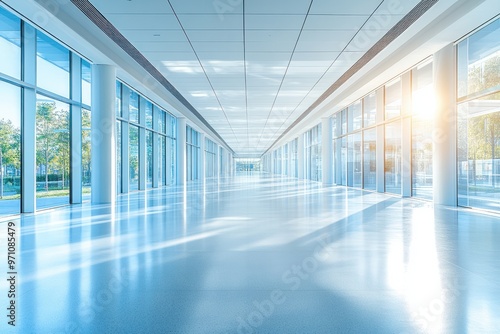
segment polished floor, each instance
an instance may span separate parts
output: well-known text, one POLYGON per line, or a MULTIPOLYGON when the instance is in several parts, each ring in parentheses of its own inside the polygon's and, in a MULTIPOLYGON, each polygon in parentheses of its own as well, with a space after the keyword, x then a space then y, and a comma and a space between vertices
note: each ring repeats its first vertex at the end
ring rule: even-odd
MULTIPOLYGON (((72 206, 23 217, 15 221, 20 238, 17 325, 15 330, 6 325, 5 315, 0 325, 0 333, 281 333, 500 333, 500 217, 465 209, 434 207, 431 203, 340 187, 323 187, 313 182, 255 174, 243 174, 219 182, 191 183, 186 186, 139 192, 120 197, 116 206, 72 206)), ((6 282, 2 279, 0 301, 2 310, 6 304, 6 282)), ((0 245, 5 246, 5 231, 0 245)), ((5 221, 0 228, 7 229, 5 221)))

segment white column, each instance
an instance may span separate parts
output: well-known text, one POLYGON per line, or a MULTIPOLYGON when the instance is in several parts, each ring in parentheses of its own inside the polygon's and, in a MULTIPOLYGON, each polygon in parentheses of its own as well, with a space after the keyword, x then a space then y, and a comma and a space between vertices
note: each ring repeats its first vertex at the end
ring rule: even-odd
POLYGON ((412 104, 411 71, 409 71, 401 76, 402 84, 402 114, 403 116, 401 126, 402 150, 402 197, 412 197, 412 143, 411 139, 412 135, 412 120, 411 120, 412 104))
MULTIPOLYGON (((70 120, 70 137, 71 157, 70 190, 70 204, 77 204, 82 203, 82 108, 78 105, 71 105, 70 120)), ((71 52, 71 98, 76 101, 81 101, 81 58, 71 52)))
POLYGON ((297 159, 298 163, 298 179, 304 179, 305 177, 304 164, 305 153, 304 155, 304 134, 300 134, 298 137, 297 159))
POLYGON ((457 162, 456 149, 456 86, 455 47, 451 44, 436 53, 433 58, 433 65, 434 85, 436 100, 436 105, 434 122, 433 151, 433 175, 434 203, 440 205, 457 206, 457 183, 456 166, 457 162))
POLYGON ((177 157, 176 165, 177 169, 176 181, 177 185, 181 185, 185 184, 186 178, 186 118, 178 118, 177 121, 177 140, 176 138, 177 146, 176 159, 177 157))
MULTIPOLYGON (((28 213, 33 213, 36 209, 36 113, 36 94, 34 89, 25 87, 22 97, 22 102, 24 117, 22 117, 22 138, 21 142, 22 156, 22 167, 21 189, 22 193, 21 200, 21 212, 28 213)), ((30 84, 35 85, 36 81, 36 30, 27 23, 23 23, 24 28, 23 45, 23 78, 25 82, 30 84)))
POLYGON ((333 157, 332 142, 333 138, 332 131, 332 121, 331 117, 322 118, 322 140, 321 144, 322 156, 322 183, 324 186, 333 185, 333 157))
POLYGON ((116 188, 115 184, 116 180, 115 127, 115 92, 116 72, 114 67, 110 65, 92 65, 92 121, 91 131, 92 135, 91 146, 91 157, 92 173, 91 177, 92 191, 91 200, 93 204, 106 203, 112 203, 115 199, 116 188))
POLYGON ((204 181, 206 177, 206 165, 205 138, 205 134, 201 133, 200 134, 200 150, 199 169, 199 180, 200 180, 204 181))
MULTIPOLYGON (((385 127, 383 124, 377 126, 376 139, 376 187, 377 191, 382 193, 385 192, 385 127)), ((376 119, 377 123, 383 122, 385 117, 385 96, 384 87, 380 87, 376 92, 377 109, 376 114, 376 119)))

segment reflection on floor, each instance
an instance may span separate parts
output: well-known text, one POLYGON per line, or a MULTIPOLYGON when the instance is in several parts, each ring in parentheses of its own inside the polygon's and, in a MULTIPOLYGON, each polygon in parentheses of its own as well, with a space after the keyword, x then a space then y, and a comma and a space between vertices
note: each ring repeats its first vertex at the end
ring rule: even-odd
MULTIPOLYGON (((23 217, 17 222, 19 268, 16 330, 20 333, 376 333, 495 333, 500 326, 500 218, 473 211, 453 208, 435 208, 429 203, 340 187, 323 187, 313 182, 255 174, 173 188, 165 188, 121 196, 115 206, 74 206, 23 217)), ((7 281, 1 280, 0 302, 6 307, 7 281)), ((0 333, 16 332, 6 325, 5 315, 0 326, 0 333)), ((6 223, 2 223, 1 246, 5 247, 6 223)))

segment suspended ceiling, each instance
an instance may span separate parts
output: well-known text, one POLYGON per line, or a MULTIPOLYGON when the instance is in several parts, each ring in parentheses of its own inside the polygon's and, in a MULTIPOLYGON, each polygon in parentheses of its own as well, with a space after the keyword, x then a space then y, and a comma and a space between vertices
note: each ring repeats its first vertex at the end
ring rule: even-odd
POLYGON ((417 4, 418 0, 367 0, 345 1, 319 0, 169 0, 92 0, 91 2, 102 15, 149 60, 219 134, 238 156, 259 156, 335 82, 417 4))

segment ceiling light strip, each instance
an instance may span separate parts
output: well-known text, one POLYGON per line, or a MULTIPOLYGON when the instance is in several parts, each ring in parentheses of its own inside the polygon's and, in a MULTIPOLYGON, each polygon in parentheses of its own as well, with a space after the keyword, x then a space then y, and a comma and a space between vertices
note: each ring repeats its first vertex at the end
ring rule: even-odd
POLYGON ((213 85, 198 54, 195 49, 190 39, 173 6, 169 0, 167 0, 170 7, 174 15, 186 38, 186 39, 195 55, 198 62, 203 71, 204 74, 212 90, 221 110, 223 113, 234 136, 236 140, 237 144, 239 144, 239 140, 232 126, 219 98, 213 85))
POLYGON ((304 28, 309 14, 314 0, 311 0, 303 21, 301 28, 293 49, 289 60, 284 74, 279 86, 278 90, 274 99, 270 110, 264 126, 261 133, 257 146, 260 144, 262 137, 263 134, 268 122, 276 103, 278 97, 289 69, 291 63, 293 58, 293 56, 297 47, 304 28))
MULTIPOLYGON (((268 142, 276 135, 300 106, 303 102, 309 95, 317 85, 328 72, 335 63, 340 57, 350 44, 356 37, 373 16, 375 13, 381 6, 385 2, 382 0, 353 36, 346 44, 344 47, 335 58, 329 66, 308 92, 301 100, 294 109, 287 117, 283 122, 280 127, 276 130, 271 138, 268 142)), ((263 155, 267 153, 274 143, 263 153, 263 155)), ((279 136, 278 141, 280 137, 279 136)))
POLYGON ((114 25, 110 22, 87 0, 71 0, 71 2, 95 24, 100 29, 141 66, 179 101, 197 118, 230 150, 234 153, 234 152, 221 136, 215 130, 203 117, 158 70, 155 66, 150 63, 139 50, 132 45, 118 30, 114 25))
POLYGON ((370 61, 405 31, 440 0, 422 0, 406 15, 393 27, 373 46, 350 68, 335 82, 295 121, 279 136, 265 153, 272 147, 296 126, 302 121, 317 107, 346 82, 370 61))

